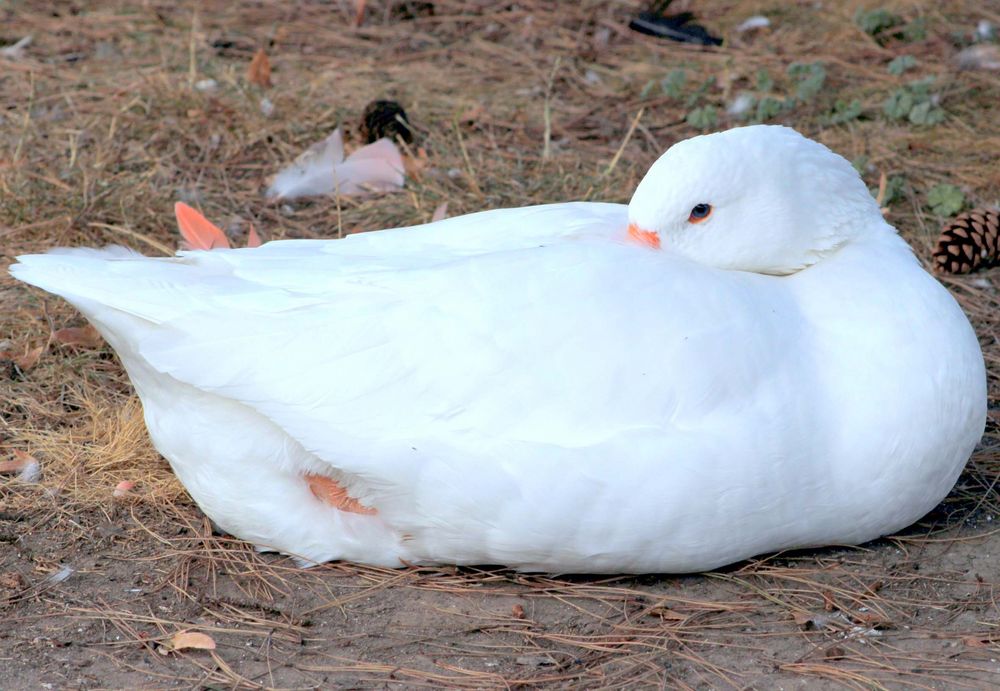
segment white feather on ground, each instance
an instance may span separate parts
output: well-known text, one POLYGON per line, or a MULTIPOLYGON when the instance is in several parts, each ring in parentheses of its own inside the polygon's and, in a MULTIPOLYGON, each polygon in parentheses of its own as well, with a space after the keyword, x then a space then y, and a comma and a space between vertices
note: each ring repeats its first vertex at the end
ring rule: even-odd
POLYGON ((338 127, 330 136, 309 148, 275 176, 267 192, 267 197, 271 199, 292 199, 301 197, 334 194, 344 196, 349 196, 400 189, 405 181, 403 159, 396 145, 387 139, 382 139, 361 148, 344 158, 344 147, 341 131, 338 127))

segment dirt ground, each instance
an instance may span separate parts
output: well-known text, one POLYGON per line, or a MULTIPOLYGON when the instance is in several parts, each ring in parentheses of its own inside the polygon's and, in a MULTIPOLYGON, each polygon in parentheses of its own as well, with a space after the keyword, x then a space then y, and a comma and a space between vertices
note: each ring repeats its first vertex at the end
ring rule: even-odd
POLYGON ((986 688, 1000 685, 1000 491, 1000 437, 997 426, 1000 302, 997 269, 942 279, 963 305, 979 332, 990 375, 990 414, 985 437, 951 495, 933 513, 901 534, 865 545, 770 555, 706 574, 609 577, 521 575, 493 567, 387 570, 337 563, 306 570, 214 531, 145 438, 139 405, 114 355, 105 344, 53 335, 83 320, 63 302, 13 281, 4 270, 17 254, 63 245, 124 244, 153 255, 178 246, 170 210, 177 199, 198 206, 242 245, 251 223, 265 238, 325 237, 426 221, 443 201, 452 215, 488 208, 575 199, 626 201, 648 165, 675 140, 755 120, 791 124, 851 159, 882 199, 888 217, 926 262, 943 219, 959 209, 1000 204, 1000 72, 985 65, 959 70, 958 53, 975 44, 988 52, 995 43, 983 21, 1000 27, 1000 5, 978 2, 793 3, 752 0, 674 2, 727 42, 707 49, 640 35, 626 28, 639 2, 369 1, 359 23, 354 2, 33 2, 0 1, 0 48, 31 35, 31 44, 0 54, 0 456, 0 462, 35 459, 41 478, 0 477, 0 689, 437 687, 682 688, 986 688), (386 96, 403 102, 417 132, 405 191, 368 197, 269 204, 260 193, 268 176, 341 124, 352 148, 365 104, 386 96), (247 80, 250 60, 260 48, 270 57, 271 87, 247 80), (737 31, 754 14, 768 17, 770 27, 737 31), (113 491, 123 480, 135 486, 118 498, 113 491))

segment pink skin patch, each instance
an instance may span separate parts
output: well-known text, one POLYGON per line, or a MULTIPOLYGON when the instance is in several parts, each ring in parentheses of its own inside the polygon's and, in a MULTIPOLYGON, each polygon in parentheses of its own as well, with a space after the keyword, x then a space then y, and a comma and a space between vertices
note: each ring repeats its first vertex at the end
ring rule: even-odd
POLYGON ((342 511, 367 515, 374 515, 378 513, 376 509, 365 506, 348 494, 347 490, 335 481, 325 476, 307 473, 304 477, 308 484, 311 492, 318 499, 342 511))

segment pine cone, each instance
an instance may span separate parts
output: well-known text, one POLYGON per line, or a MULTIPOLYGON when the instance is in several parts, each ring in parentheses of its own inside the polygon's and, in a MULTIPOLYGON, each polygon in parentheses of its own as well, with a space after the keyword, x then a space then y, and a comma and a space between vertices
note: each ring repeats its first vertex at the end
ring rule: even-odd
POLYGON ((961 214, 944 226, 933 253, 936 270, 940 272, 958 274, 971 272, 981 268, 986 268, 1000 263, 1000 212, 994 210, 977 209, 961 214))
POLYGON ((386 100, 376 100, 367 105, 363 114, 360 130, 363 137, 368 144, 386 136, 391 140, 398 138, 408 144, 413 142, 413 136, 410 125, 405 112, 400 104, 394 101, 386 100))

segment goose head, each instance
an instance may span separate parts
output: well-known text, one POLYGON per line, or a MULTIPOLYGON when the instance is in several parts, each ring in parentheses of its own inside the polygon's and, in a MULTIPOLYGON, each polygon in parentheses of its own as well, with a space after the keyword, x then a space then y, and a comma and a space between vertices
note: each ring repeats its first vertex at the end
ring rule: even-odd
POLYGON ((896 232, 884 221, 877 204, 849 161, 788 127, 757 125, 691 138, 675 144, 655 162, 637 187, 628 207, 631 236, 641 242, 716 268, 780 275, 793 273, 812 265, 860 237, 896 232))

